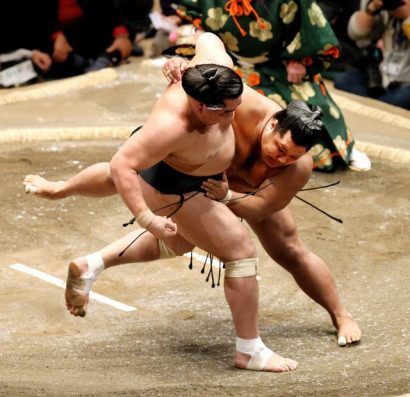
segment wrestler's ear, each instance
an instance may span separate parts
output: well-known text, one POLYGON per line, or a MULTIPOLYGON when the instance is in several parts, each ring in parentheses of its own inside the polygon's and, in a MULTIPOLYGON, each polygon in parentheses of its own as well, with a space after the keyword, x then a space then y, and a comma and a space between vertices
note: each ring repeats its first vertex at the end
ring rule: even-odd
POLYGON ((277 120, 273 118, 272 118, 270 122, 269 123, 269 127, 270 131, 273 131, 277 125, 278 124, 278 120, 277 120))

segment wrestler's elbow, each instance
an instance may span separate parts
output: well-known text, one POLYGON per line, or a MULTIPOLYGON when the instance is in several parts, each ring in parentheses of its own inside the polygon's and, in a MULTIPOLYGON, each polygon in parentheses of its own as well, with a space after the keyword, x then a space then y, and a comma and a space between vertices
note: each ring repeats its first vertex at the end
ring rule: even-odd
POLYGON ((272 215, 272 214, 277 212, 281 210, 286 206, 284 205, 272 205, 268 207, 259 208, 255 208, 251 211, 247 211, 247 212, 243 217, 245 220, 255 222, 261 222, 272 215))
POLYGON ((268 215, 267 213, 259 211, 253 211, 255 212, 250 212, 246 214, 242 217, 247 221, 254 222, 260 222, 264 220, 268 215))
POLYGON ((124 156, 121 152, 117 152, 113 157, 110 163, 110 171, 115 184, 117 185, 118 181, 121 180, 122 176, 126 175, 129 168, 129 165, 126 156, 124 156))
POLYGON ((231 210, 237 217, 245 219, 245 220, 254 221, 258 222, 259 220, 263 219, 263 215, 260 210, 260 209, 252 207, 245 207, 238 205, 233 205, 229 206, 231 210))
POLYGON ((110 171, 112 176, 116 179, 116 178, 118 175, 121 168, 123 162, 121 157, 123 157, 117 153, 112 157, 112 158, 110 162, 110 171))

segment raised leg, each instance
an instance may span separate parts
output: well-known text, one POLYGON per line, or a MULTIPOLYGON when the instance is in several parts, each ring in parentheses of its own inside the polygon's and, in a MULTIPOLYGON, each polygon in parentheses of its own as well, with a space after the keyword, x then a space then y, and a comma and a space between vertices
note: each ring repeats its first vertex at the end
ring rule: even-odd
POLYGON ((109 163, 98 163, 86 168, 66 181, 50 181, 38 175, 27 175, 24 180, 24 184, 26 193, 32 193, 40 197, 55 200, 61 199, 73 195, 78 195, 90 197, 105 197, 113 195, 117 193, 111 177, 109 163))
POLYGON ((72 315, 84 317, 86 314, 90 290, 99 273, 105 269, 123 264, 147 262, 176 255, 181 255, 193 249, 193 245, 178 235, 160 243, 154 236, 143 229, 139 229, 134 231, 110 244, 93 254, 76 258, 69 265, 68 270, 67 283, 65 295, 67 308, 72 315))
POLYGON ((133 262, 144 262, 159 259, 160 253, 159 254, 158 240, 152 235, 141 230, 136 230, 105 247, 99 251, 93 254, 76 258, 69 264, 66 289, 65 293, 66 305, 71 314, 82 317, 86 315, 87 308, 89 297, 89 292, 93 284, 100 272, 110 267, 133 262), (131 243, 138 237, 138 239, 132 244, 128 248, 120 258, 119 254, 131 243))

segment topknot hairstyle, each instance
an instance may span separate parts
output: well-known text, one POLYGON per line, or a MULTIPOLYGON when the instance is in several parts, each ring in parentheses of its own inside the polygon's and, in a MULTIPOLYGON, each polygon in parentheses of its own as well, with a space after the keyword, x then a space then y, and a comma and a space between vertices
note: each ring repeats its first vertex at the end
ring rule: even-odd
POLYGON ((324 138, 327 131, 325 126, 322 121, 323 114, 322 110, 319 106, 307 104, 305 101, 300 100, 290 101, 287 108, 276 113, 274 117, 278 122, 276 129, 282 136, 287 130, 291 130, 292 139, 297 145, 305 147, 308 151, 315 143, 324 138))
POLYGON ((193 98, 204 104, 210 109, 219 110, 225 108, 224 99, 236 99, 243 93, 243 84, 241 79, 238 74, 231 69, 227 67, 215 64, 201 64, 186 69, 182 77, 182 87, 187 94, 193 98))

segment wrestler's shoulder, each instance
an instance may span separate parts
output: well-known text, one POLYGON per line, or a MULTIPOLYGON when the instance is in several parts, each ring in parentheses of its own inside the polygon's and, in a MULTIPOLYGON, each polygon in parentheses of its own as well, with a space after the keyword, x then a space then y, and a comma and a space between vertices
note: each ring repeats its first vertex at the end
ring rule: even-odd
POLYGON ((313 166, 313 161, 312 157, 308 151, 296 161, 288 167, 287 172, 288 176, 291 177, 293 176, 296 179, 308 181, 307 180, 310 176, 312 172, 313 166))
POLYGON ((282 170, 275 175, 273 175, 270 179, 275 181, 277 184, 282 182, 286 185, 296 185, 305 184, 309 178, 312 172, 313 160, 308 152, 293 163, 287 166, 282 170))
POLYGON ((184 102, 184 97, 179 96, 169 92, 167 92, 161 96, 161 97, 155 104, 149 116, 148 120, 155 120, 157 124, 161 124, 166 125, 169 127, 176 125, 178 125, 178 122, 186 119, 186 105, 184 102))
POLYGON ((163 142, 174 142, 184 140, 187 133, 186 121, 175 112, 173 112, 168 109, 164 109, 164 111, 156 113, 152 113, 145 122, 140 134, 141 138, 151 140, 159 139, 163 142))

